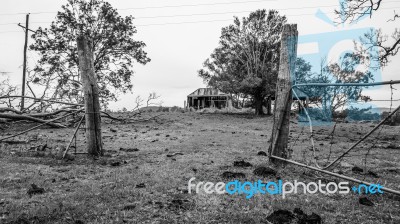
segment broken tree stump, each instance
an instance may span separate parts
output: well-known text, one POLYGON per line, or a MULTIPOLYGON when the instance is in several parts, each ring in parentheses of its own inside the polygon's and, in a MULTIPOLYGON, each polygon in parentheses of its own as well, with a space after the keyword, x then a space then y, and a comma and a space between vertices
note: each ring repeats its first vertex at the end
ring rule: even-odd
MULTIPOLYGON (((274 122, 269 149, 269 154, 279 157, 287 158, 291 155, 288 151, 289 129, 291 107, 292 103, 292 97, 291 88, 295 73, 295 64, 297 56, 298 33, 296 24, 286 24, 283 29, 281 39, 280 63, 275 95, 274 122)), ((270 157, 271 162, 276 164, 281 162, 270 157)))
POLYGON ((77 40, 79 63, 79 69, 83 85, 85 112, 86 137, 87 147, 87 151, 89 155, 96 156, 100 156, 104 155, 104 151, 102 146, 101 129, 101 119, 99 97, 99 93, 98 89, 96 76, 94 71, 93 52, 90 46, 89 42, 89 38, 85 36, 79 36, 77 40))

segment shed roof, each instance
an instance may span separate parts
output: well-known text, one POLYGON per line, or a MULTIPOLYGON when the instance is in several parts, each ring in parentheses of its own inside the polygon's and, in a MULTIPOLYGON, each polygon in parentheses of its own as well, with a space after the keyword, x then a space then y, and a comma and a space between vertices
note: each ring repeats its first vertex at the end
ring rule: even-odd
POLYGON ((198 89, 192 93, 187 96, 189 97, 198 96, 196 97, 203 96, 229 96, 229 94, 224 93, 217 89, 209 88, 200 88, 198 89))

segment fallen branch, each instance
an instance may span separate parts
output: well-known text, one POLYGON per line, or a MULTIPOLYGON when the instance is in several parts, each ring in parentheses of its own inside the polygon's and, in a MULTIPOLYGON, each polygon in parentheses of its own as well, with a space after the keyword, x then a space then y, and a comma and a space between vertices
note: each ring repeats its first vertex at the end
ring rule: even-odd
POLYGON ((114 117, 109 114, 109 113, 102 111, 100 112, 104 114, 102 117, 108 118, 114 120, 121 121, 125 121, 125 119, 119 118, 114 117))
POLYGON ((146 121, 155 120, 160 116, 162 115, 160 114, 161 115, 157 115, 152 117, 140 119, 126 118, 127 119, 113 117, 111 116, 101 116, 104 117, 110 118, 110 119, 119 121, 127 123, 142 122, 146 121))
POLYGON ((73 113, 67 114, 63 116, 46 122, 42 124, 38 125, 34 127, 24 131, 11 136, 10 136, 0 139, 0 142, 2 142, 7 139, 8 139, 21 135, 38 128, 51 122, 55 122, 53 121, 59 120, 72 115, 80 112, 84 110, 82 109, 73 113))
POLYGON ((54 120, 48 121, 33 117, 24 115, 8 114, 4 113, 0 113, 0 118, 10 119, 15 120, 24 120, 33 121, 35 122, 48 124, 49 126, 57 128, 66 128, 66 126, 59 124, 53 123, 54 120))
POLYGON ((143 119, 128 119, 132 122, 143 122, 153 120, 153 119, 156 120, 156 118, 157 118, 162 115, 157 115, 149 118, 143 119))
MULTIPOLYGON (((32 99, 37 101, 39 102, 43 101, 55 103, 67 105, 81 106, 85 106, 83 104, 79 104, 66 102, 56 101, 58 100, 44 99, 38 98, 26 96, 23 97, 27 99, 32 99)), ((22 96, 18 96, 12 95, 14 96, 4 96, 0 97, 0 99, 17 98, 22 98, 22 96)))
POLYGON ((4 108, 0 108, 0 113, 7 112, 12 112, 17 114, 21 114, 21 112, 13 108, 7 107, 2 107, 4 108))
MULTIPOLYGON (((64 109, 66 108, 47 113, 42 113, 30 114, 26 114, 26 116, 34 117, 38 118, 43 117, 53 116, 58 114, 61 113, 65 112, 69 113, 74 112, 79 110, 77 109, 64 109)), ((0 108, 0 113, 5 112, 12 112, 18 114, 24 114, 19 111, 13 108, 10 108, 6 107, 4 108, 0 108)))
MULTIPOLYGON (((107 113, 108 112, 100 111, 105 115, 102 115, 102 117, 112 119, 110 120, 114 120, 127 123, 140 122, 147 121, 158 118, 158 117, 162 115, 157 115, 149 118, 143 119, 124 118, 115 117, 107 113)), ((133 115, 137 115, 140 113, 137 113, 133 115)))
POLYGON ((69 113, 78 111, 78 109, 60 109, 62 110, 53 111, 55 112, 43 113, 33 114, 29 114, 29 116, 34 117, 42 117, 53 116, 63 112, 65 112, 69 113))

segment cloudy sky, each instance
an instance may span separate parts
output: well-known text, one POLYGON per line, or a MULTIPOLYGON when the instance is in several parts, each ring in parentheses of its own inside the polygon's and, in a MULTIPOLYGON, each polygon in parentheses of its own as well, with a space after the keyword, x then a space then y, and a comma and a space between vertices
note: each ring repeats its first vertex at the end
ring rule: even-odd
MULTIPOLYGON (((288 16, 288 23, 297 23, 300 37, 312 35, 321 39, 327 38, 324 34, 334 35, 344 37, 343 32, 367 28, 382 28, 384 32, 390 34, 399 24, 399 20, 390 23, 386 21, 393 17, 394 10, 400 11, 400 0, 385 0, 376 16, 371 19, 367 18, 352 26, 333 26, 330 20, 336 19, 333 10, 339 6, 339 0, 235 0, 108 0, 122 15, 132 15, 136 18, 135 22, 138 32, 135 39, 144 41, 147 45, 146 50, 152 61, 145 66, 137 65, 134 69, 136 73, 132 80, 134 86, 133 93, 120 96, 120 101, 111 104, 112 109, 118 109, 125 107, 129 109, 134 107, 134 98, 139 95, 146 97, 149 93, 154 91, 161 95, 165 106, 183 106, 186 96, 198 88, 206 86, 197 75, 197 71, 201 68, 204 61, 218 44, 221 28, 232 23, 234 16, 243 17, 248 15, 252 11, 259 9, 277 9, 282 14, 288 16)), ((25 13, 30 13, 30 28, 35 29, 40 26, 47 27, 54 20, 56 13, 67 0, 2 0, 0 10, 0 71, 6 72, 14 84, 20 85, 22 78, 22 70, 24 35, 22 29, 16 25, 25 21, 25 13)), ((400 79, 400 54, 392 59, 391 64, 382 70, 382 80, 389 80, 400 79)), ((381 100, 390 99, 389 87, 383 88, 366 91, 372 98, 381 100)), ((347 50, 352 50, 351 40, 341 40, 329 54, 331 56, 347 50)), ((299 45, 299 55, 319 52, 318 44, 312 44, 299 45)), ((35 59, 35 52, 29 52, 29 66, 33 67, 35 59)), ((400 88, 393 93, 400 99, 400 88)), ((380 106, 388 106, 386 102, 375 102, 380 106)))

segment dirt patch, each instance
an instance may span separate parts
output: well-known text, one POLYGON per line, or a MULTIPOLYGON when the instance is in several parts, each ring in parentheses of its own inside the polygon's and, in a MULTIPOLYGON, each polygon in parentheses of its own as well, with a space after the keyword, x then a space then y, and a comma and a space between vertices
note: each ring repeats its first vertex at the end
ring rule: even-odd
POLYGON ((36 184, 31 184, 31 188, 28 189, 27 194, 30 196, 37 194, 41 194, 45 193, 45 189, 37 186, 36 184))
POLYGON ((267 220, 272 223, 275 224, 289 224, 295 219, 295 215, 291 212, 287 210, 278 210, 276 211, 275 211, 267 217, 267 220))
POLYGON ((277 171, 269 167, 257 167, 253 172, 255 175, 263 177, 267 177, 276 176, 277 172, 277 171))
POLYGON ((241 161, 234 161, 233 165, 236 167, 240 167, 244 168, 248 167, 252 167, 252 164, 243 160, 239 160, 241 161))

